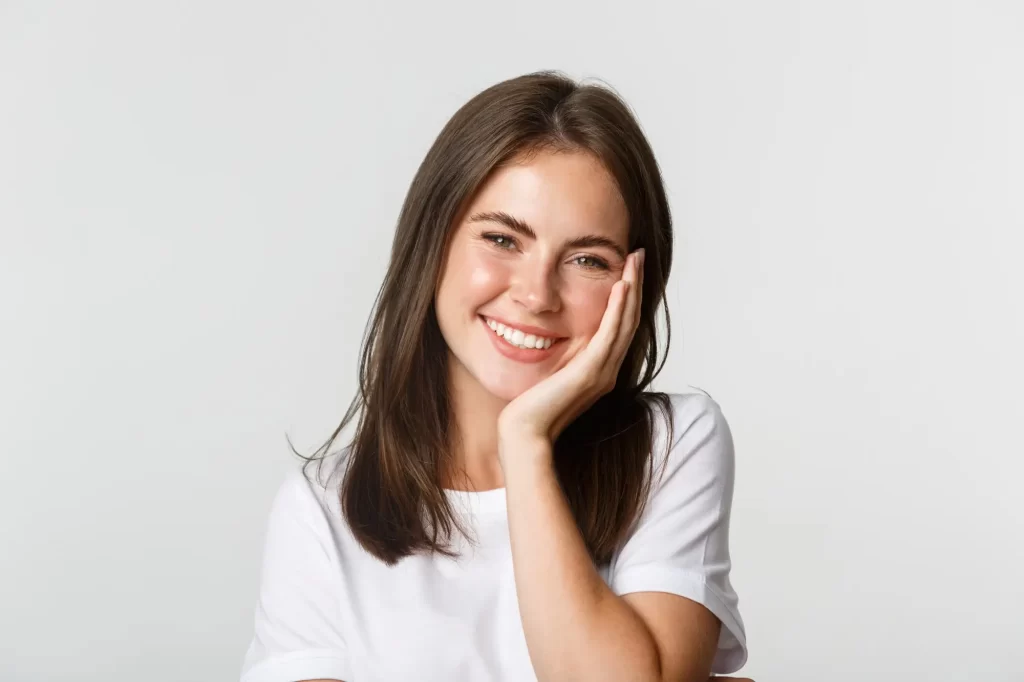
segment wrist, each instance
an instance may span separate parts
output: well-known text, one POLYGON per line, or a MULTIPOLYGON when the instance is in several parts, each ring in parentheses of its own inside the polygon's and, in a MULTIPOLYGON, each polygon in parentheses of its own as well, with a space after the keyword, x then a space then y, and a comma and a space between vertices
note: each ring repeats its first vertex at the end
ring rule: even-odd
POLYGON ((527 470, 543 469, 551 466, 553 461, 553 446, 547 438, 542 436, 521 433, 507 436, 499 436, 499 445, 498 450, 500 466, 505 474, 527 470))

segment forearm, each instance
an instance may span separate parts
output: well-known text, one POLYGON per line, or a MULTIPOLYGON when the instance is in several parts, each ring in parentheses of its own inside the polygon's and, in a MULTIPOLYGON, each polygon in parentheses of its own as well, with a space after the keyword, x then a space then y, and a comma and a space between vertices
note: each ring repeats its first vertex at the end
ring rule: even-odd
POLYGON ((659 665, 656 645, 642 620, 628 604, 609 589, 595 569, 559 484, 549 452, 534 452, 534 448, 551 448, 547 443, 516 445, 517 451, 509 453, 505 476, 511 546, 520 612, 530 656, 539 682, 583 680, 652 681, 659 680, 659 665))

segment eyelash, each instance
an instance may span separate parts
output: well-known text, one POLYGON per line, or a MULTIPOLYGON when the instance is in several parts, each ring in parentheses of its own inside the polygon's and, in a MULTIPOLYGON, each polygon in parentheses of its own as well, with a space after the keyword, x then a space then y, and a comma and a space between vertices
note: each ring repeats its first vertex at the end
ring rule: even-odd
MULTIPOLYGON (((509 247, 497 242, 503 240, 512 245, 516 243, 515 239, 509 235, 500 233, 486 233, 481 236, 500 250, 509 250, 509 247)), ((593 262, 593 265, 581 265, 584 269, 601 270, 608 270, 609 266, 607 262, 595 256, 587 255, 581 255, 573 258, 572 261, 576 261, 580 259, 588 259, 593 262)))

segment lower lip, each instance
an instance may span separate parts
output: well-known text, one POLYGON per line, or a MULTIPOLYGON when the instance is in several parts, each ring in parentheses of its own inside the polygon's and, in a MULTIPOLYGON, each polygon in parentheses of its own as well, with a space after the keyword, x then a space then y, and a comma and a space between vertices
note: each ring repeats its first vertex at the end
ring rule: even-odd
POLYGON ((553 353, 560 343, 561 339, 554 341, 550 347, 539 349, 528 349, 515 346, 509 343, 488 326, 487 322, 482 316, 480 318, 485 330, 497 350, 506 357, 517 362, 530 363, 541 362, 551 357, 553 353))

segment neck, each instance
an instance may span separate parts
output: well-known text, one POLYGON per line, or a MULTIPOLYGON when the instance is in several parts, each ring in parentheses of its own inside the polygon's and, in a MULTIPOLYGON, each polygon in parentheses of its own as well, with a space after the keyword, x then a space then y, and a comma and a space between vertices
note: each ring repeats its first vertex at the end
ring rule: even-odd
POLYGON ((446 480, 446 487, 480 491, 503 487, 504 480, 498 457, 497 426, 498 417, 507 402, 493 395, 482 386, 477 381, 454 356, 449 355, 449 392, 454 430, 452 448, 454 471, 446 480))

